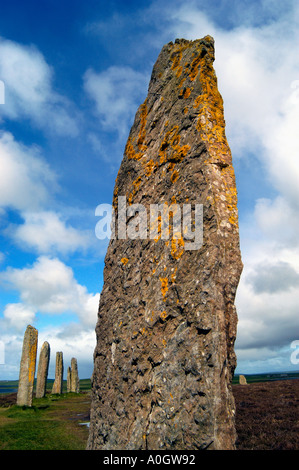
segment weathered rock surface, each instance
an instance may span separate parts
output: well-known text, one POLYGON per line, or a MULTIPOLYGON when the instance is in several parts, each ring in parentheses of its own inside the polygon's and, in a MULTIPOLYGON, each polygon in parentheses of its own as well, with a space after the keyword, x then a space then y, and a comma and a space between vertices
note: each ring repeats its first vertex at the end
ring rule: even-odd
POLYGON ((61 352, 56 352, 56 356, 55 378, 52 389, 52 394, 60 394, 62 393, 63 381, 63 373, 64 369, 63 360, 63 353, 61 352))
POLYGON ((67 376, 67 391, 70 392, 79 393, 80 389, 80 385, 78 372, 78 368, 77 359, 72 357, 71 362, 71 367, 68 367, 67 376))
POLYGON ((67 392, 70 392, 71 390, 71 367, 69 366, 67 370, 67 392))
POLYGON ((42 398, 45 396, 46 392, 46 388, 47 382, 48 372, 50 357, 50 347, 49 342, 45 341, 42 346, 40 353, 37 373, 36 388, 36 398, 42 398))
MULTIPOLYGON (((97 336, 92 383, 93 394, 88 449, 233 449, 235 444, 234 401, 231 389, 231 382, 236 363, 234 349, 237 321, 234 299, 242 268, 239 244, 237 194, 231 154, 226 138, 222 99, 217 87, 217 79, 213 68, 214 54, 214 40, 208 36, 196 41, 177 40, 164 46, 153 69, 147 98, 138 110, 127 143, 115 186, 113 204, 119 221, 118 196, 126 196, 127 206, 140 203, 149 211, 149 204, 203 204, 203 245, 196 250, 186 249, 187 240, 182 236, 165 240, 159 232, 156 239, 115 238, 110 241, 105 260, 104 283, 100 301, 96 331, 97 336)), ((129 220, 134 222, 134 213, 129 220)))
POLYGON ((36 366, 36 361, 38 338, 38 332, 35 328, 28 324, 24 335, 22 353, 20 365, 20 370, 18 387, 17 400, 17 405, 22 406, 32 406, 33 390, 36 366))

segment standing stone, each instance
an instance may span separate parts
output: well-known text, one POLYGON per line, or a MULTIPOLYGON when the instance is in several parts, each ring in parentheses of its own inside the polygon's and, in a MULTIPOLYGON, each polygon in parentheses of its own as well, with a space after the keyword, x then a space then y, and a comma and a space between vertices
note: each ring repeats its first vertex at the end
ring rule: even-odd
POLYGON ((68 393, 71 392, 71 367, 68 367, 67 372, 67 391, 68 393))
POLYGON ((32 406, 33 390, 35 374, 36 364, 37 347, 38 339, 38 332, 35 328, 28 324, 24 336, 19 378, 17 398, 17 405, 21 406, 25 405, 28 406, 32 406))
POLYGON ((161 450, 234 449, 236 436, 234 419, 235 407, 231 384, 236 362, 234 350, 237 320, 234 300, 242 268, 239 244, 237 194, 231 152, 226 139, 223 105, 214 69, 214 40, 207 36, 195 41, 177 40, 164 46, 153 69, 147 98, 137 111, 128 139, 114 190, 113 204, 115 211, 115 237, 110 240, 105 260, 104 283, 101 295, 96 329, 97 343, 94 354, 91 417, 88 449, 156 449, 161 450), (195 204, 203 204, 203 244, 198 229, 201 218, 200 205, 196 215, 195 204), (161 230, 168 216, 171 223, 169 240, 161 230), (150 212, 150 204, 163 204, 161 213, 150 212), (183 213, 185 203, 186 219, 180 227, 175 216, 183 213), (191 206, 194 231, 190 229, 191 223, 187 216, 191 206), (145 233, 142 212, 145 208, 147 216, 145 233), (173 204, 173 217, 169 217, 169 208, 173 204), (159 230, 151 229, 155 223, 159 230))
POLYGON ((43 398, 46 394, 46 389, 48 373, 49 364, 50 356, 50 346, 49 344, 46 340, 43 344, 40 352, 38 368, 37 372, 36 389, 36 398, 43 398))
POLYGON ((56 359, 55 378, 54 383, 52 389, 52 394, 60 394, 62 393, 63 379, 63 353, 61 352, 57 352, 56 355, 56 359))
POLYGON ((78 369, 77 360, 76 358, 72 358, 71 361, 71 391, 75 393, 79 393, 79 380, 78 369))
POLYGON ((77 359, 72 357, 71 362, 71 367, 68 367, 67 382, 67 391, 70 392, 79 393, 79 381, 78 370, 77 359))
POLYGON ((244 385, 248 384, 247 383, 246 377, 243 375, 239 375, 239 384, 244 385))

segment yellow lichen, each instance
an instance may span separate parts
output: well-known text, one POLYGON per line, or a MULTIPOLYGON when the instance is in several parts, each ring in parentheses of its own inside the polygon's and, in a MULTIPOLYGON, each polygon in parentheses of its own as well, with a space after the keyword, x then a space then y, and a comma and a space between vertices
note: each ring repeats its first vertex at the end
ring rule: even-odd
POLYGON ((146 145, 145 147, 144 142, 146 134, 145 125, 146 125, 147 109, 147 98, 141 106, 140 121, 140 129, 138 138, 137 143, 139 150, 146 150, 146 145))
POLYGON ((174 170, 174 171, 171 176, 171 182, 174 183, 176 182, 179 176, 179 174, 177 170, 174 170))
MULTIPOLYGON (((222 171, 222 181, 223 185, 221 190, 224 194, 226 199, 226 207, 230 224, 237 226, 238 222, 237 217, 237 196, 235 188, 235 178, 233 168, 231 164, 231 156, 230 149, 227 142, 225 132, 225 125, 223 105, 223 100, 218 90, 216 74, 212 66, 213 57, 208 53, 203 56, 200 54, 193 59, 189 76, 190 80, 194 80, 199 73, 200 80, 202 88, 202 94, 194 100, 193 107, 198 110, 197 128, 201 135, 202 140, 206 143, 210 157, 206 163, 216 165, 213 167, 222 171)), ((217 188, 214 188, 214 193, 213 202, 217 202, 220 196, 217 196, 217 188)), ((219 211, 222 206, 222 200, 219 204, 219 211)), ((223 219, 223 214, 220 218, 223 219)))
POLYGON ((174 238, 174 236, 171 241, 171 254, 173 258, 177 260, 178 259, 183 255, 185 242, 184 241, 183 237, 178 238, 174 238))
POLYGON ((165 310, 162 312, 161 312, 160 316, 163 321, 165 321, 166 317, 167 319, 167 314, 165 310))
POLYGON ((186 99, 190 96, 191 92, 191 89, 190 88, 186 88, 184 91, 183 96, 184 99, 186 99))
POLYGON ((160 276, 159 280, 160 278, 161 286, 161 292, 163 297, 165 297, 167 293, 168 289, 168 279, 166 278, 161 278, 160 276))
POLYGON ((32 344, 29 350, 29 362, 28 375, 28 379, 30 383, 33 383, 34 379, 35 372, 36 358, 37 346, 37 342, 34 342, 33 346, 32 344))

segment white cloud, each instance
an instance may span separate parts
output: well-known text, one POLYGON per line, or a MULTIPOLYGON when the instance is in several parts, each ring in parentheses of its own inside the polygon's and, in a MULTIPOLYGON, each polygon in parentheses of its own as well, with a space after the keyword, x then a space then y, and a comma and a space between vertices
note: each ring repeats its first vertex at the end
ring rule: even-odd
POLYGON ((73 116, 74 110, 71 104, 66 98, 54 91, 53 86, 53 70, 47 63, 44 57, 34 45, 27 46, 6 39, 0 38, 0 75, 5 85, 5 103, 0 110, 0 115, 12 119, 29 118, 37 128, 41 128, 46 131, 51 131, 61 135, 68 135, 75 136, 78 132, 78 127, 76 121, 73 116))
MULTIPOLYGON (((1 280, 9 287, 19 291, 20 298, 24 307, 36 313, 56 314, 67 313, 75 313, 82 325, 89 327, 94 327, 96 322, 99 294, 89 294, 86 287, 81 285, 76 281, 72 269, 56 258, 52 259, 41 255, 31 267, 19 269, 9 267, 5 272, 1 273, 1 280)), ((18 320, 13 317, 14 312, 12 309, 9 319, 11 323, 18 320)))
POLYGON ((77 250, 85 250, 90 244, 90 234, 84 231, 78 230, 67 224, 62 220, 60 215, 52 211, 41 211, 37 212, 25 212, 21 214, 24 219, 24 224, 16 226, 10 227, 8 231, 16 242, 22 247, 26 246, 31 249, 35 250, 39 254, 52 254, 58 252, 64 254, 71 253, 77 250))
POLYGON ((12 304, 6 304, 4 311, 4 319, 7 324, 8 328, 13 328, 18 331, 22 331, 29 324, 33 322, 35 316, 35 312, 31 308, 27 307, 21 303, 16 303, 12 304))
POLYGON ((21 210, 37 209, 50 199, 50 193, 54 191, 56 186, 56 178, 54 173, 40 155, 37 148, 33 147, 27 147, 15 141, 13 135, 7 132, 0 133, 0 206, 21 210))
POLYGON ((129 67, 111 66, 108 69, 98 73, 91 69, 87 70, 84 76, 84 87, 86 92, 95 103, 96 110, 104 127, 109 130, 115 130, 122 138, 127 135, 129 127, 133 120, 137 107, 144 101, 146 94, 147 76, 129 67))
POLYGON ((50 378, 54 378, 55 374, 55 357, 57 351, 63 351, 64 371, 64 377, 66 377, 67 368, 71 361, 72 356, 76 358, 78 362, 78 372, 80 378, 87 378, 91 376, 93 365, 93 355, 96 342, 96 338, 94 329, 83 329, 75 325, 70 324, 57 327, 50 326, 47 328, 40 331, 38 336, 39 346, 38 354, 44 341, 47 341, 50 345, 50 353, 49 376, 50 378))

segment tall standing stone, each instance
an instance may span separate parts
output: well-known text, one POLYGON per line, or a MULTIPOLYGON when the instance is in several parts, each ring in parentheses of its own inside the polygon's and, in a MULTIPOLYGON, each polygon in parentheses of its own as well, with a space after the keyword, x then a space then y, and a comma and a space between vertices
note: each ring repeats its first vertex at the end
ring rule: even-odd
POLYGON ((75 393, 79 393, 79 380, 77 358, 72 358, 71 361, 71 391, 75 393))
POLYGON ((236 362, 234 350, 237 320, 234 300, 242 268, 239 244, 237 194, 231 153, 226 139, 223 105, 214 69, 214 40, 207 36, 195 41, 177 40, 164 46, 153 69, 147 97, 136 113, 115 185, 113 201, 115 212, 115 237, 110 240, 105 260, 104 283, 101 295, 96 329, 97 343, 94 354, 91 417, 88 449, 191 449, 235 449, 235 407, 231 384, 236 362), (160 229, 165 226, 165 216, 171 223, 170 237, 160 229), (201 206, 203 210, 203 244, 200 237, 201 206), (161 213, 155 214, 153 204, 163 204, 161 213), (144 237, 144 209, 147 216, 144 237), (173 217, 168 217, 171 204, 173 217), (151 230, 155 223, 159 230, 151 230), (191 209, 192 219, 187 219, 191 209))
POLYGON ((32 406, 33 390, 36 366, 37 345, 38 341, 38 332, 35 328, 30 325, 28 325, 25 332, 23 342, 22 355, 20 365, 19 381, 18 386, 17 401, 17 405, 21 406, 25 405, 28 406, 32 406))
POLYGON ((56 352, 56 356, 55 378, 52 389, 52 394, 60 394, 62 393, 63 381, 63 372, 64 368, 63 363, 63 353, 61 352, 56 352))
POLYGON ((68 367, 67 380, 67 391, 70 392, 79 393, 80 386, 79 383, 78 367, 76 358, 72 358, 71 361, 71 367, 68 367))
POLYGON ((46 389, 48 373, 49 364, 50 356, 50 347, 49 342, 45 341, 42 346, 40 353, 37 373, 36 388, 36 398, 43 398, 46 394, 46 389))
POLYGON ((71 392, 71 367, 68 367, 67 372, 67 392, 71 392))

